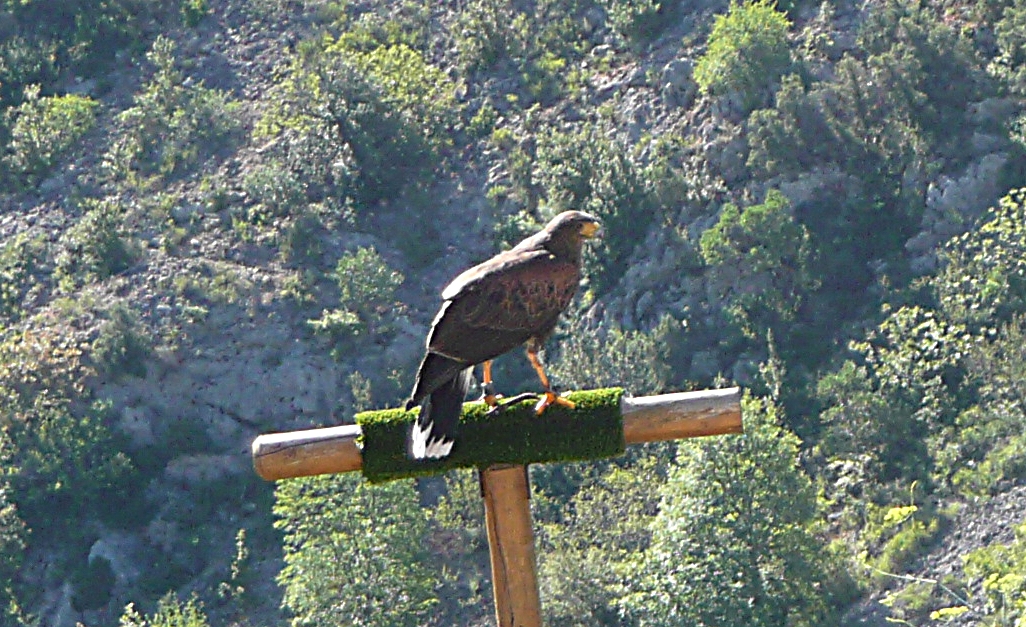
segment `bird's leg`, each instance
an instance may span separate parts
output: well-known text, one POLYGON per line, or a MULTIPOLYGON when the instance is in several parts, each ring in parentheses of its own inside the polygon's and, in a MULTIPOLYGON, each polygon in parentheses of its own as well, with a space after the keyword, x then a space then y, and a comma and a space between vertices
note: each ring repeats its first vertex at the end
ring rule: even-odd
POLYGON ((483 369, 481 387, 482 391, 482 395, 479 401, 484 403, 491 408, 495 408, 498 403, 498 399, 502 397, 495 394, 491 374, 492 359, 482 363, 483 369))
POLYGON ((527 349, 527 356, 538 376, 545 390, 544 395, 535 407, 536 414, 541 414, 551 405, 556 404, 572 409, 576 405, 571 401, 561 397, 553 390, 551 386, 540 359, 538 355, 538 349, 530 343, 527 349))
POLYGON ((533 399, 538 399, 539 395, 532 393, 523 393, 510 398, 504 398, 500 395, 494 394, 491 377, 491 360, 483 363, 482 397, 479 400, 490 407, 486 415, 490 416, 499 413, 507 408, 508 406, 515 405, 524 400, 533 399))

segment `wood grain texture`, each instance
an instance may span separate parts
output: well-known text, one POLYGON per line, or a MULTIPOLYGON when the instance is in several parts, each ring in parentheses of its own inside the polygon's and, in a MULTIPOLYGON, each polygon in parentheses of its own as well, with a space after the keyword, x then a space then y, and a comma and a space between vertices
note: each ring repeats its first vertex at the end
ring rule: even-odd
POLYGON ((741 390, 737 387, 719 390, 687 392, 635 398, 624 397, 621 403, 623 417, 625 441, 631 444, 743 432, 741 409, 741 390))
POLYGON ((536 559, 529 499, 530 492, 527 467, 519 465, 493 467, 481 470, 480 474, 490 555, 497 626, 502 627, 541 627, 541 607, 536 572, 536 559))
POLYGON ((356 471, 362 467, 362 457, 357 441, 362 432, 358 425, 351 424, 333 427, 262 435, 257 437, 252 444, 252 456, 255 470, 260 477, 270 481, 289 478, 356 471))

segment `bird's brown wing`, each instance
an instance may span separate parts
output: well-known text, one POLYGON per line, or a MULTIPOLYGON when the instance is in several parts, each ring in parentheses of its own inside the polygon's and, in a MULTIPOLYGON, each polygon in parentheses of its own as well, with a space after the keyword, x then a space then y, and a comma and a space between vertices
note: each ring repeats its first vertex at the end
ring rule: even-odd
POLYGON ((576 264, 558 258, 546 251, 518 251, 514 256, 504 253, 460 275, 443 293, 449 302, 436 320, 429 339, 429 350, 473 363, 491 359, 516 347, 533 337, 544 339, 553 329, 559 316, 571 302, 580 278, 580 269, 576 264))

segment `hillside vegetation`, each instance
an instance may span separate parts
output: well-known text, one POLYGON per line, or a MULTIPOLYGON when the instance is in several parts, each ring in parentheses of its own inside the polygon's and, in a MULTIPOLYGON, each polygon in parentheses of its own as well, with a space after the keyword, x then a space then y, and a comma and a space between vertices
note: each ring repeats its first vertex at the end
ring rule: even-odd
MULTIPOLYGON (((0 0, 0 624, 46 626, 480 626, 493 624, 486 541, 477 483, 471 472, 371 486, 351 475, 263 484, 250 469, 249 444, 258 433, 344 423, 362 409, 399 405, 407 396, 442 286, 462 269, 513 243, 565 208, 601 216, 607 236, 586 255, 584 285, 548 349, 549 370, 563 389, 622 385, 635 395, 737 384, 745 388, 746 435, 631 448, 619 461, 532 467, 543 605, 552 626, 1022 625, 1026 618, 1026 0, 942 1, 503 0, 0 0)), ((497 387, 507 394, 537 387, 528 363, 517 354, 496 364, 497 387)))

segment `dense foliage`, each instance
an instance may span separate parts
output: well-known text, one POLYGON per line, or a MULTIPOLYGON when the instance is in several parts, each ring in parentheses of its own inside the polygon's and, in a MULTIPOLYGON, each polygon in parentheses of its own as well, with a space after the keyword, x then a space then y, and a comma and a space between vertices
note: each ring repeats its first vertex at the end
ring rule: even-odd
MULTIPOLYGON (((491 620, 491 593, 478 484, 471 471, 373 486, 349 476, 259 484, 245 456, 254 434, 349 421, 356 412, 403 403, 443 284, 460 270, 519 240, 560 210, 582 209, 602 218, 606 237, 586 251, 580 296, 557 329, 546 362, 562 389, 619 386, 636 395, 735 384, 746 388, 744 436, 630 447, 622 459, 531 466, 545 620, 566 626, 844 625, 858 612, 910 624, 1018 624, 1024 620, 1022 493, 1026 477, 1026 2, 1022 0, 829 2, 585 0, 427 2, 422 0, 0 0, 0 625, 226 626, 231 625, 482 625, 491 620)), ((496 379, 506 395, 538 385, 520 356, 497 362, 496 379)))

